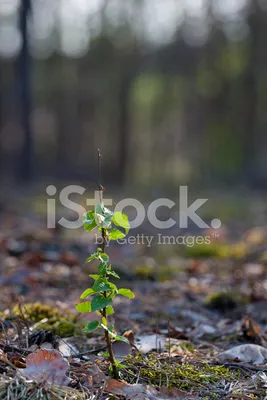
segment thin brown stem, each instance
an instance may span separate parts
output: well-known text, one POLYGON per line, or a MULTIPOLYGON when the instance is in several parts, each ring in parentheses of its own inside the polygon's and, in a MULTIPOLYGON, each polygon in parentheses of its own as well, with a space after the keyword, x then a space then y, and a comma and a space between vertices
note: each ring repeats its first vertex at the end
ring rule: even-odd
MULTIPOLYGON (((114 355, 111 340, 111 338, 109 333, 106 329, 105 331, 105 338, 109 355, 109 359, 112 367, 112 371, 114 378, 119 378, 119 376, 116 365, 116 361, 114 355)), ((102 252, 105 252, 106 235, 106 231, 103 227, 102 229, 102 252)), ((106 307, 104 307, 102 313, 103 316, 106 320, 107 318, 106 307)), ((107 297, 107 293, 108 292, 104 291, 104 296, 107 297)))
MULTIPOLYGON (((111 364, 112 369, 113 377, 117 379, 119 378, 118 370, 117 369, 116 362, 113 351, 111 339, 109 332, 105 329, 105 340, 107 344, 107 347, 109 355, 109 360, 111 364)), ((98 183, 100 199, 101 204, 103 200, 103 193, 104 189, 100 181, 101 158, 101 154, 99 148, 98 150, 98 183)), ((101 249, 103 253, 105 252, 106 240, 107 234, 106 229, 102 228, 101 232, 102 236, 102 242, 101 249)), ((106 307, 104 307, 101 313, 103 317, 107 320, 107 316, 106 307)), ((107 297, 107 293, 108 292, 104 291, 104 296, 107 297)))
POLYGON ((104 202, 103 201, 103 194, 104 188, 101 184, 101 158, 102 156, 100 151, 98 148, 98 185, 99 191, 100 203, 104 202))

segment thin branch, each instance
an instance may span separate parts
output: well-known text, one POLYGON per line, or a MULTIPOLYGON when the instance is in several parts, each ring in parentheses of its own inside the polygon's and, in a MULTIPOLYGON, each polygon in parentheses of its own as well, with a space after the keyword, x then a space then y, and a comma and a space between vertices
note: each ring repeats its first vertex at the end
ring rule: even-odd
MULTIPOLYGON (((116 361, 114 355, 111 340, 111 338, 108 330, 105 330, 105 338, 107 345, 109 355, 109 359, 112 367, 112 370, 114 378, 119 378, 119 376, 116 365, 116 361)), ((98 151, 98 184, 100 196, 100 201, 102 204, 103 200, 103 194, 104 188, 101 184, 100 171, 101 173, 101 154, 99 148, 98 151)), ((102 234, 102 242, 101 249, 103 253, 105 252, 106 240, 107 233, 105 228, 102 228, 101 232, 102 234)), ((106 307, 104 307, 102 312, 103 318, 107 319, 106 307)), ((103 293, 105 297, 107 297, 107 293, 105 290, 103 293)))

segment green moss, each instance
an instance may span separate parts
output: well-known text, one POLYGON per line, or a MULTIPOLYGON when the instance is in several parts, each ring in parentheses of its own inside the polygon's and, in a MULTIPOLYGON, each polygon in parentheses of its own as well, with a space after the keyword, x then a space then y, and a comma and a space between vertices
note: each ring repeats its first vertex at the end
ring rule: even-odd
POLYGON ((231 257, 238 260, 241 259, 242 259, 248 254, 249 250, 249 249, 248 245, 244 242, 237 242, 239 243, 232 244, 229 249, 229 257, 231 257))
POLYGON ((185 349, 191 352, 193 352, 195 349, 194 345, 192 343, 188 342, 182 342, 181 345, 182 349, 184 347, 185 349))
POLYGON ((30 323, 36 324, 35 326, 36 330, 43 329, 48 331, 52 331, 53 333, 62 337, 74 336, 82 331, 82 327, 77 323, 77 319, 76 315, 66 310, 64 312, 58 309, 49 305, 38 303, 25 303, 21 308, 17 305, 13 308, 12 312, 13 316, 18 317, 22 317, 30 323))
POLYGON ((229 291, 230 292, 217 292, 210 295, 206 298, 204 302, 207 307, 223 311, 227 311, 228 309, 232 309, 238 306, 239 305, 243 305, 247 303, 248 299, 244 296, 241 295, 241 294, 229 291))
MULTIPOLYGON (((177 342, 177 344, 182 350, 193 353, 195 349, 194 345, 190 342, 182 340, 179 340, 179 345, 177 342)), ((165 346, 167 351, 172 350, 173 346, 173 345, 171 342, 169 346, 168 342, 165 346)), ((175 345, 174 346, 175 348, 175 345)))
POLYGON ((136 277, 141 280, 154 280, 155 278, 155 269, 153 266, 149 265, 138 265, 137 267, 136 265, 135 271, 136 277))
POLYGON ((138 279, 143 280, 154 280, 162 282, 167 281, 173 278, 178 272, 182 272, 184 269, 184 267, 182 267, 174 265, 160 265, 156 267, 156 268, 149 265, 140 265, 135 267, 135 273, 138 279))
POLYGON ((130 370, 134 375, 138 369, 139 381, 145 382, 156 387, 164 385, 170 388, 175 387, 187 391, 195 391, 201 389, 205 392, 205 386, 208 390, 210 399, 212 395, 210 388, 210 385, 215 384, 221 380, 235 381, 239 374, 221 365, 218 366, 210 365, 206 363, 191 364, 189 363, 179 364, 175 358, 160 358, 158 354, 153 353, 147 356, 139 354, 135 356, 128 356, 124 363, 127 367, 125 374, 124 379, 132 379, 132 374, 128 375, 130 370))
POLYGON ((185 268, 173 265, 165 265, 158 267, 157 276, 157 280, 161 282, 164 282, 173 279, 177 274, 182 272, 184 269, 185 268))
POLYGON ((187 246, 185 249, 185 254, 187 257, 194 258, 227 258, 229 255, 229 249, 227 245, 216 243, 212 243, 208 244, 195 244, 194 246, 190 247, 187 246))

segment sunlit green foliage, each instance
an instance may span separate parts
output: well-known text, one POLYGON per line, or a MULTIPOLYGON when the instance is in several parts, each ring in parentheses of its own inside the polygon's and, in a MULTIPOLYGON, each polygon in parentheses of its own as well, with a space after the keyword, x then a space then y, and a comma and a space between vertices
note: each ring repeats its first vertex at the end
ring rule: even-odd
POLYGON ((95 312, 102 318, 99 320, 95 320, 88 323, 84 329, 85 332, 89 333, 94 331, 99 328, 104 329, 109 354, 109 358, 111 362, 113 370, 113 374, 117 375, 117 363, 114 357, 112 349, 111 342, 115 340, 120 340, 128 343, 128 340, 122 336, 118 335, 114 329, 114 326, 108 323, 108 316, 115 312, 111 304, 115 297, 119 295, 132 299, 134 295, 130 289, 122 288, 118 289, 116 285, 110 281, 110 277, 119 279, 119 275, 112 269, 108 255, 105 251, 105 244, 106 240, 115 240, 123 238, 129 231, 130 226, 127 216, 118 211, 114 213, 105 207, 102 201, 96 205, 95 210, 88 211, 84 216, 84 229, 89 232, 97 228, 101 235, 103 242, 101 248, 98 248, 96 252, 90 255, 86 261, 90 262, 95 259, 99 262, 98 267, 98 274, 90 275, 93 280, 92 286, 88 288, 81 294, 80 299, 92 298, 90 301, 82 302, 76 305, 77 311, 82 313, 91 312, 95 312))

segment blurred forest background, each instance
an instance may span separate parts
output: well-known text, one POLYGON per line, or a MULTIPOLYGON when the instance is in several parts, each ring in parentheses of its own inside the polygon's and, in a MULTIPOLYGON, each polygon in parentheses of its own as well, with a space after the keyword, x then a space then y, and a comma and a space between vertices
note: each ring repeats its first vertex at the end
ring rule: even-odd
POLYGON ((150 187, 175 186, 180 183, 190 183, 219 186, 239 184, 263 189, 267 184, 267 0, 23 0, 0 0, 0 181, 12 184, 25 181, 38 181, 49 178, 95 181, 96 167, 96 148, 100 147, 104 156, 105 183, 124 185, 131 184, 150 187))

